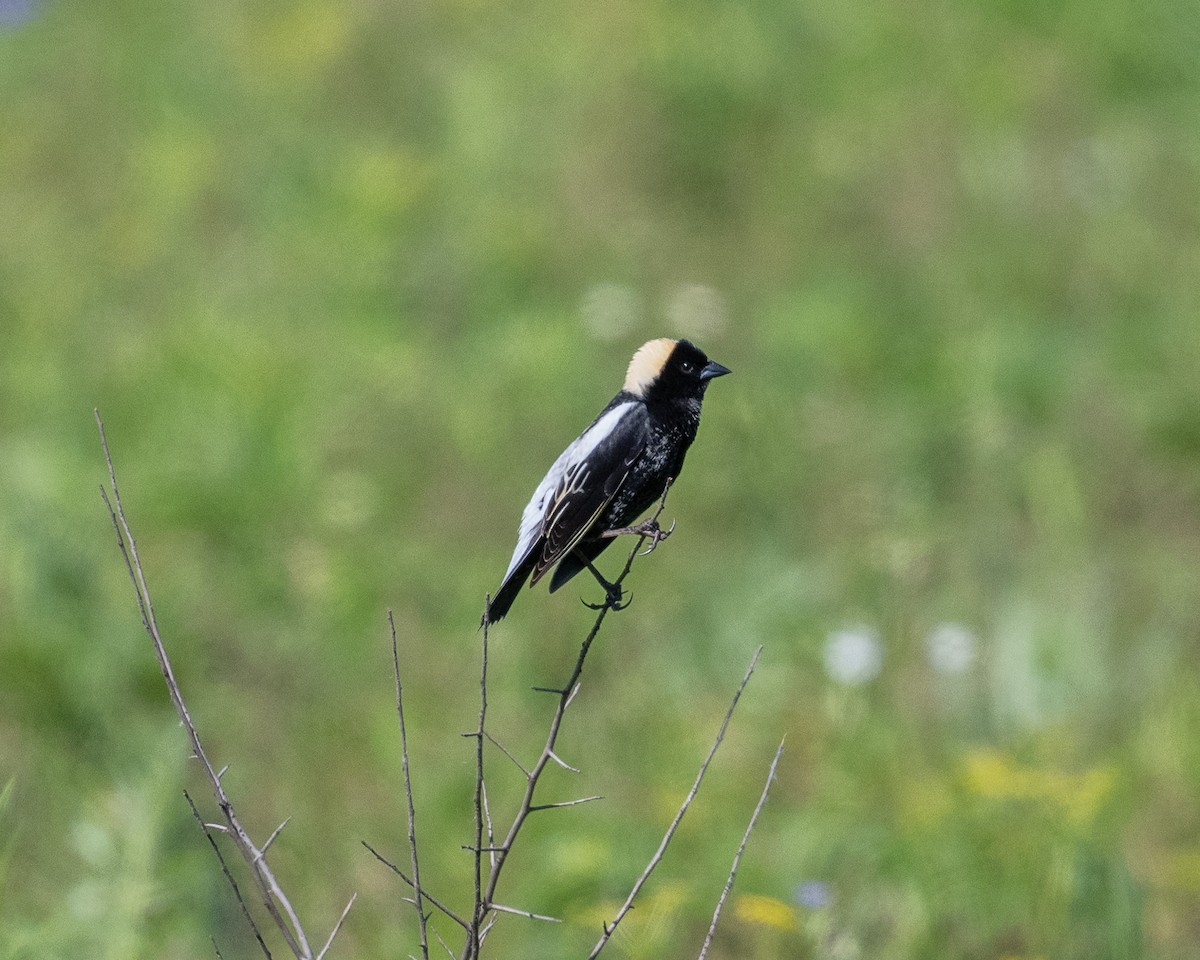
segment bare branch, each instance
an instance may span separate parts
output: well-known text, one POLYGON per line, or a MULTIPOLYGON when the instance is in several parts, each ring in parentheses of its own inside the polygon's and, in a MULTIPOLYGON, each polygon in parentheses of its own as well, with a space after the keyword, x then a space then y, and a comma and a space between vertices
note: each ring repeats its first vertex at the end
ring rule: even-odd
POLYGON ((317 955, 316 960, 323 960, 333 941, 340 929, 356 899, 358 894, 354 893, 350 898, 329 935, 324 945, 317 955))
MULTIPOLYGON (((529 777, 529 770, 505 747, 494 737, 489 733, 485 731, 484 736, 518 767, 525 776, 529 777)), ((471 732, 470 736, 476 735, 471 732)))
POLYGON ((480 682, 480 709, 476 740, 476 778, 473 802, 474 808, 474 836, 473 865, 474 893, 469 940, 465 954, 466 960, 474 960, 478 957, 481 940, 480 927, 484 921, 486 913, 482 882, 482 863, 484 823, 483 802, 485 773, 484 760, 484 736, 486 729, 488 648, 489 628, 487 612, 490 608, 491 599, 489 595, 485 600, 485 611, 482 628, 482 648, 480 682))
POLYGON ((736 706, 755 669, 762 650, 761 644, 755 652, 745 675, 735 694, 710 751, 701 765, 691 789, 667 830, 658 848, 643 872, 635 882, 629 895, 611 923, 603 925, 603 934, 589 955, 588 960, 593 960, 602 950, 621 921, 632 908, 633 902, 653 871, 662 859, 675 832, 697 793, 703 778, 717 750, 722 742, 736 706))
MULTIPOLYGON (((210 831, 210 825, 204 821, 186 789, 184 797, 205 834, 221 866, 223 872, 235 895, 244 917, 267 960, 272 960, 272 956, 264 941, 260 931, 251 914, 239 887, 228 866, 215 840, 210 831)), ((216 945, 214 939, 214 950, 216 945)))
POLYGON ((568 764, 559 757, 552 750, 548 752, 548 757, 561 767, 566 770, 577 774, 581 772, 579 769, 568 764))
POLYGON ((143 625, 150 637, 173 704, 186 730, 195 756, 200 762, 237 847, 250 868, 265 907, 293 954, 300 960, 312 960, 313 954, 300 920, 261 851, 253 842, 243 826, 222 786, 221 776, 206 754, 185 702, 161 637, 135 540, 123 509, 113 463, 99 411, 95 409, 94 414, 108 471, 112 500, 102 485, 101 492, 116 533, 118 545, 134 588, 143 625))
POLYGON ((544 915, 537 914, 524 910, 505 906, 493 903, 489 905, 489 909, 496 911, 520 916, 536 920, 557 923, 562 923, 561 919, 544 915))
MULTIPOLYGON (((560 688, 534 687, 536 691, 554 694, 558 699, 541 755, 528 773, 523 797, 509 829, 503 840, 491 848, 494 854, 486 888, 477 899, 477 909, 492 902, 502 873, 514 843, 534 806, 534 797, 541 778, 548 764, 553 761, 569 770, 579 771, 563 762, 554 752, 565 713, 579 691, 580 679, 589 650, 609 612, 619 608, 609 600, 598 606, 596 619, 581 645, 577 659, 568 681, 560 688)), ((613 585, 619 588, 629 573, 644 543, 652 535, 648 532, 639 535, 613 585)), ((475 960, 483 935, 475 925, 464 960, 475 960)), ((656 511, 651 519, 655 524, 663 510, 672 483, 668 480, 656 511)), ((484 639, 484 654, 486 666, 487 629, 485 616, 484 639)), ((477 775, 482 780, 481 760, 477 760, 477 775)), ((479 745, 482 745, 483 718, 481 714, 479 745)), ((477 849, 482 841, 477 832, 477 849)), ((485 698, 487 691, 483 689, 480 696, 485 698)))
POLYGON ((290 821, 291 817, 289 816, 282 821, 275 829, 264 843, 261 849, 261 854, 265 854, 284 828, 290 821))
MULTIPOLYGON (((454 911, 447 907, 424 888, 422 894, 423 898, 450 919, 467 931, 470 931, 470 924, 454 911)), ((362 839, 361 844, 380 862, 387 867, 411 887, 414 887, 412 880, 396 865, 383 856, 366 841, 362 839)))
POLYGON ((697 960, 705 960, 719 920, 722 909, 734 882, 741 858, 760 813, 765 805, 771 785, 776 775, 776 770, 784 748, 784 740, 781 740, 773 759, 762 791, 733 860, 730 872, 714 911, 713 917, 697 960))
POLYGON ((490 866, 495 867, 494 833, 493 822, 491 816, 486 787, 486 783, 483 783, 482 800, 487 829, 488 845, 491 849, 489 853, 490 866))
POLYGON ((435 928, 434 931, 434 935, 438 941, 452 960, 457 960, 452 950, 435 928))
POLYGON ((403 692, 398 657, 397 636, 393 613, 389 608, 388 617, 392 648, 397 710, 401 739, 401 759, 407 806, 407 817, 408 839, 416 913, 418 918, 420 945, 423 960, 429 960, 428 938, 419 868, 418 849, 415 832, 415 808, 413 798, 403 701, 403 692))
POLYGON ((543 804, 534 805, 529 808, 530 812, 569 807, 604 799, 600 796, 591 796, 573 800, 543 804))

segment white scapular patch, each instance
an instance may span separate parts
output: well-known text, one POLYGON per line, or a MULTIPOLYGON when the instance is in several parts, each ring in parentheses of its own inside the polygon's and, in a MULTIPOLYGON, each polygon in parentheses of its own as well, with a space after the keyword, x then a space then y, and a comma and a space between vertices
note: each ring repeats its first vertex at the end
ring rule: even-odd
MULTIPOLYGON (((538 486, 524 510, 520 524, 518 541, 504 579, 508 577, 524 560, 542 533, 546 518, 546 512, 555 491, 568 471, 574 473, 596 446, 612 433, 619 421, 636 405, 632 401, 619 405, 608 412, 569 445, 556 460, 538 486)), ((585 469, 582 478, 576 478, 581 482, 588 476, 585 469)))
POLYGON ((647 342, 635 353, 629 365, 623 389, 637 396, 644 398, 645 392, 660 373, 678 342, 669 338, 661 338, 647 342))

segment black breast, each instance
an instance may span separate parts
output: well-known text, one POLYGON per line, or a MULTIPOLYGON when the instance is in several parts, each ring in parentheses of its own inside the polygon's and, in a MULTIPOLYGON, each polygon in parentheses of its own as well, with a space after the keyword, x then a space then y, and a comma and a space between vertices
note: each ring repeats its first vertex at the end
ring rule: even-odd
POLYGON ((645 450, 633 467, 630 474, 597 524, 595 528, 608 529, 628 526, 661 497, 668 478, 678 478, 687 451, 696 436, 699 422, 699 402, 682 408, 675 406, 661 414, 652 409, 647 424, 648 432, 645 450))

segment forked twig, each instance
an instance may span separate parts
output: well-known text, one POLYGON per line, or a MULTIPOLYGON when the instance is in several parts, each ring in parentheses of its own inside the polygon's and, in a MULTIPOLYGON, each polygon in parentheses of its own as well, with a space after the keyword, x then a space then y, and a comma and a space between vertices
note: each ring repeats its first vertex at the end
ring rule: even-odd
POLYGON ((341 928, 350 910, 356 901, 358 895, 356 891, 350 898, 331 931, 325 943, 316 956, 316 960, 322 960, 332 945, 334 939, 341 928))
MULTIPOLYGON (((482 900, 485 905, 491 905, 501 875, 512 847, 529 815, 535 809, 534 798, 540 779, 548 764, 553 761, 570 770, 576 770, 557 757, 555 748, 565 712, 578 693, 580 679, 589 650, 610 610, 614 607, 606 602, 600 606, 595 620, 581 647, 570 677, 562 687, 544 691, 554 693, 558 699, 543 750, 537 761, 526 775, 526 786, 522 800, 508 831, 498 848, 482 900)), ((639 536, 614 584, 619 587, 628 575, 642 545, 651 536, 647 533, 639 536)), ((668 481, 655 513, 651 519, 656 522, 663 511, 671 483, 668 481)), ((537 809, 548 809, 554 805, 542 805, 537 809)))
POLYGON ((261 847, 261 853, 265 854, 270 847, 280 834, 284 828, 290 821, 291 817, 289 816, 282 821, 268 837, 261 847))
MULTIPOLYGON (((544 747, 537 761, 527 769, 486 730, 488 630, 486 611, 483 620, 479 723, 477 729, 466 735, 476 740, 475 831, 475 843, 465 847, 473 853, 476 882, 473 909, 463 960, 477 960, 481 943, 500 912, 515 912, 538 919, 545 919, 537 915, 498 907, 494 902, 497 886, 514 844, 530 814, 536 810, 545 810, 577 805, 591 799, 535 805, 534 796, 545 769, 553 761, 569 771, 579 772, 554 753, 564 714, 579 691, 579 681, 588 652, 609 612, 621 608, 611 597, 598 606, 596 619, 583 642, 568 682, 563 687, 534 689, 554 695, 557 700, 544 747), (483 742, 490 739, 522 772, 527 783, 520 805, 504 838, 498 843, 493 839, 490 818, 487 814, 489 840, 488 847, 483 847, 484 805, 484 786, 483 742), (482 874, 482 854, 489 853, 490 864, 485 885, 482 874)), ((618 588, 629 573, 642 545, 654 536, 650 524, 656 529, 671 484, 668 480, 655 513, 644 530, 637 531, 638 538, 614 584, 618 588)))
POLYGON ((700 767, 692 787, 663 837, 662 841, 645 869, 635 882, 628 896, 611 923, 603 923, 603 932, 587 959, 594 960, 603 949, 621 921, 632 908, 634 900, 661 860, 682 819, 697 794, 702 780, 718 748, 722 742, 736 706, 755 669, 762 650, 761 644, 755 652, 745 675, 735 694, 710 750, 700 767))
MULTIPOLYGON (((427 889, 423 889, 423 898, 447 917, 456 923, 466 931, 470 931, 470 923, 435 897, 429 893, 427 889)), ((361 844, 380 862, 398 876, 410 887, 414 887, 412 880, 397 866, 382 855, 366 841, 362 839, 361 844)))
POLYGON ((705 960, 719 920, 724 904, 733 885, 742 856, 760 813, 765 805, 771 785, 776 775, 776 770, 784 748, 784 740, 781 740, 773 759, 764 786, 733 860, 727 880, 715 908, 712 920, 697 960, 705 960))
POLYGON ((442 937, 435 927, 434 931, 434 935, 445 951, 448 956, 453 960, 457 960, 451 948, 442 937))
MULTIPOLYGON (((480 929, 485 920, 487 910, 485 906, 490 898, 485 899, 482 890, 482 859, 483 853, 485 769, 484 764, 484 741, 487 707, 487 678, 489 627, 487 615, 491 600, 490 596, 486 598, 482 630, 482 647, 480 681, 480 708, 478 726, 475 736, 476 766, 476 780, 473 800, 474 810, 474 832, 473 865, 474 895, 469 940, 464 960, 474 960, 478 957, 481 940, 480 929)), ((489 849, 489 860, 494 866, 496 859, 494 850, 489 849)))
POLYGON ((593 795, 572 800, 548 803, 544 804, 537 804, 530 807, 530 812, 562 808, 580 805, 585 803, 602 800, 603 796, 593 795))
POLYGON ((118 545, 134 588, 143 625, 150 637, 173 704, 188 735, 194 756, 200 762, 225 821, 228 831, 249 867, 265 908, 291 951, 300 960, 314 960, 314 955, 297 914, 267 862, 264 851, 255 845, 240 820, 222 784, 223 767, 219 773, 206 754, 181 692, 159 631, 150 594, 134 537, 124 511, 102 420, 97 408, 94 414, 107 467, 112 500, 103 484, 100 489, 116 533, 118 545))
POLYGON ((484 737, 495 746, 509 759, 514 763, 527 778, 530 773, 521 762, 498 740, 489 732, 484 731, 484 737))
POLYGON ((548 922, 557 923, 563 922, 560 918, 537 914, 524 910, 493 903, 489 905, 489 909, 499 912, 507 913, 531 919, 548 922))
MULTIPOLYGON (((488 704, 489 625, 486 611, 483 619, 480 670, 480 704, 477 728, 462 735, 475 741, 475 786, 473 800, 473 843, 463 845, 473 856, 473 900, 470 914, 461 916, 433 897, 418 882, 412 817, 412 795, 408 773, 395 628, 391 616, 394 666, 397 674, 397 709, 401 719, 407 797, 410 809, 410 850, 413 854, 412 879, 364 842, 368 850, 413 889, 414 897, 405 899, 419 907, 423 899, 462 927, 467 936, 460 960, 479 960, 481 947, 501 914, 511 914, 542 921, 559 922, 556 918, 496 903, 495 896, 504 867, 529 816, 535 812, 577 806, 601 798, 592 796, 557 802, 537 803, 533 801, 545 770, 553 763, 573 772, 579 771, 558 756, 556 748, 564 717, 579 692, 581 678, 588 653, 610 611, 621 609, 619 590, 610 590, 581 646, 568 681, 560 687, 534 689, 554 695, 556 702, 542 751, 535 762, 528 767, 487 730, 488 704), (500 840, 495 833, 487 795, 484 741, 490 741, 521 773, 526 781, 523 795, 509 827, 500 840), (490 860, 485 876, 483 854, 490 860)), ((754 655, 687 796, 650 861, 612 922, 604 924, 604 933, 588 959, 593 960, 613 934, 666 851, 724 737, 736 707, 756 667, 762 650, 760 646, 754 655)), ((653 549, 670 532, 659 529, 657 521, 664 509, 669 483, 653 517, 632 529, 608 532, 613 536, 625 532, 638 537, 613 585, 620 587, 648 539, 653 549)), ((743 839, 726 889, 731 886, 747 838, 743 839)), ((450 956, 452 952, 435 929, 432 933, 450 956)), ((765 793, 751 820, 751 830, 765 799, 765 793)), ((427 959, 427 942, 423 931, 422 956, 427 959)))
POLYGON ((251 914, 235 878, 230 871, 218 844, 212 835, 209 824, 204 821, 188 792, 184 789, 183 794, 195 818, 199 824, 210 844, 221 866, 223 873, 232 889, 244 917, 267 960, 272 960, 272 956, 264 940, 258 927, 251 914))
POLYGON ((397 636, 393 612, 389 608, 387 617, 390 630, 397 710, 401 740, 401 761, 407 805, 407 824, 415 908, 418 918, 420 947, 423 960, 429 960, 427 928, 420 877, 418 850, 415 832, 415 811, 410 770, 405 719, 403 704, 403 691, 398 656, 397 636))

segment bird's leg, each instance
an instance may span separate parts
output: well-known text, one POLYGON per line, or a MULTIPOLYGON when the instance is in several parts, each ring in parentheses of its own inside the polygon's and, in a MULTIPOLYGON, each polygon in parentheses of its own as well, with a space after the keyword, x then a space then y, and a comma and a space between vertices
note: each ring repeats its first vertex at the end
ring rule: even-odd
POLYGON ((644 556, 654 551, 658 544, 669 537, 675 528, 675 520, 672 520, 670 527, 664 530, 660 526, 656 517, 651 517, 636 525, 608 530, 600 534, 600 538, 613 538, 623 535, 636 535, 650 539, 650 546, 640 555, 644 556))
POLYGON ((591 609, 597 610, 607 607, 615 611, 623 609, 628 606, 632 598, 632 593, 629 600, 622 601, 624 594, 623 588, 619 584, 608 581, 598 570, 580 551, 576 550, 575 554, 592 574, 600 585, 605 589, 606 598, 603 604, 592 604, 582 600, 583 604, 591 609))

